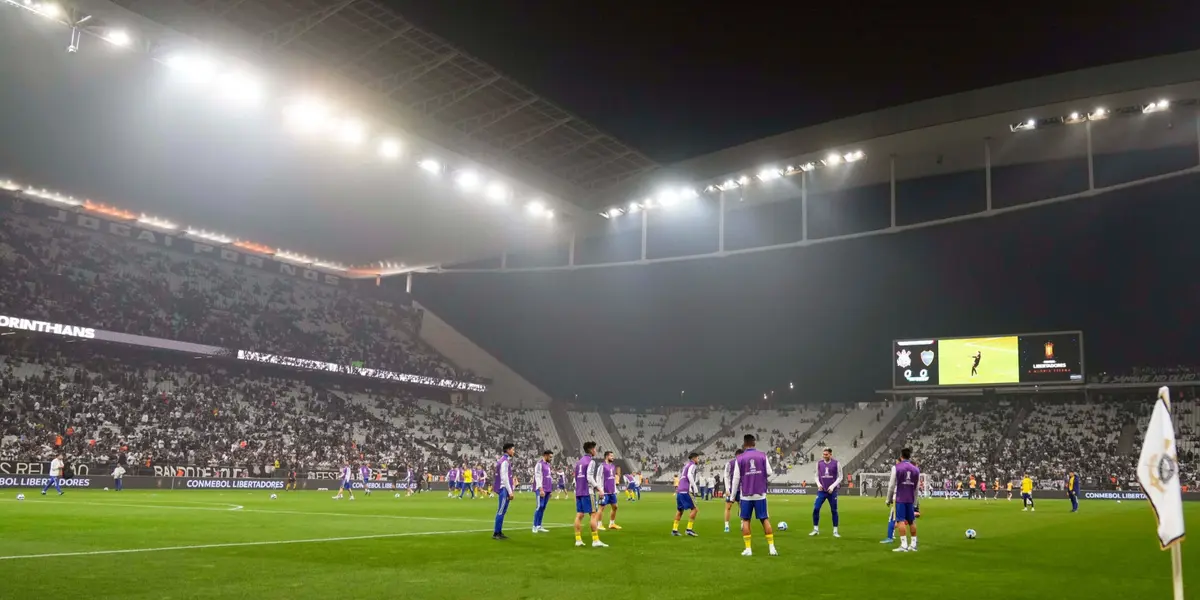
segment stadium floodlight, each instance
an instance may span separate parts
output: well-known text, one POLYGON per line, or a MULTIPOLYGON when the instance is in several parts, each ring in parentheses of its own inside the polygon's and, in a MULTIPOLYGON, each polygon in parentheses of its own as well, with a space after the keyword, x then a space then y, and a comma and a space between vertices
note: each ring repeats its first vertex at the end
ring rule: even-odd
POLYGON ((391 160, 398 158, 401 151, 401 147, 399 142, 393 139, 388 138, 380 141, 379 152, 383 158, 391 160))
POLYGON ((711 193, 716 191, 719 189, 717 185, 709 184, 705 189, 705 191, 711 193))
POLYGON ((1099 107, 1094 110, 1088 114, 1088 120, 1098 120, 1102 119, 1107 118, 1109 113, 1104 107, 1099 107))
POLYGON ((821 162, 827 166, 836 166, 842 162, 842 156, 837 153, 831 153, 821 162))
POLYGON ((699 197, 699 193, 693 188, 688 187, 680 188, 679 195, 682 199, 689 200, 693 200, 699 197))
POLYGON ((360 121, 353 118, 342 119, 336 126, 335 134, 338 141, 344 144, 354 146, 358 145, 364 142, 366 138, 366 126, 360 121))
POLYGON ((1065 120, 1066 123, 1071 124, 1076 124, 1086 121, 1086 117, 1077 111, 1072 111, 1065 120))
POLYGON ((549 220, 553 220, 555 217, 555 211, 553 210, 547 210, 544 215, 545 219, 549 221, 549 220))
POLYGON ((526 205, 526 211, 533 216, 543 216, 547 210, 545 203, 538 199, 529 201, 526 205))
POLYGON ((808 162, 800 165, 800 169, 805 172, 813 171, 816 166, 814 162, 808 162))
POLYGON ((641 204, 635 201, 636 202, 630 202, 628 206, 627 211, 632 214, 639 212, 642 208, 641 204))
POLYGON ((284 250, 277 250, 274 256, 276 258, 290 261, 306 265, 314 263, 316 260, 299 254, 284 250))
POLYGON ((20 191, 21 186, 15 182, 9 179, 0 180, 0 188, 9 191, 20 191))
POLYGON ((167 58, 165 62, 167 66, 189 82, 199 84, 208 83, 214 79, 218 70, 217 64, 213 61, 202 56, 174 55, 167 58))
POLYGON ((55 19, 60 18, 63 14, 61 7, 57 4, 52 2, 45 2, 33 5, 33 10, 49 18, 55 19))
POLYGON ((477 189, 480 183, 480 178, 478 174, 473 171, 468 170, 464 170, 458 172, 455 176, 455 182, 462 190, 471 191, 477 189))
POLYGON ((849 163, 856 162, 863 159, 865 157, 865 153, 861 150, 857 150, 848 153, 843 156, 844 161, 849 163))
POLYGON ((325 269, 332 270, 344 271, 346 270, 344 266, 340 264, 326 261, 317 260, 312 263, 312 266, 320 267, 325 269))
POLYGON ((622 208, 616 207, 612 207, 603 212, 600 213, 601 216, 607 219, 613 219, 625 213, 622 208))
POLYGON ((132 42, 132 38, 125 30, 111 30, 103 39, 116 46, 121 47, 128 47, 132 42))
POLYGON ((227 244, 233 242, 233 239, 223 235, 202 230, 190 229, 185 229, 185 233, 190 236, 221 244, 227 244))
POLYGON ((240 107, 257 105, 263 101, 265 92, 260 81, 244 72, 232 71, 219 76, 220 94, 225 100, 240 107))
POLYGON ((442 165, 437 160, 428 158, 420 161, 418 165, 421 169, 432 174, 440 174, 442 170, 442 165))
POLYGON ((501 203, 507 201, 511 195, 511 193, 506 185, 499 182, 493 182, 488 185, 485 192, 486 197, 493 202, 501 203))
POLYGON ((178 228, 175 224, 165 220, 141 214, 137 219, 137 222, 144 225, 166 230, 175 230, 178 228))
POLYGON ((736 181, 732 179, 728 179, 716 187, 721 190, 726 191, 737 187, 738 185, 736 181))
POLYGON ((761 169, 757 176, 760 181, 770 181, 782 177, 782 173, 778 168, 772 167, 761 169))
POLYGON ((1165 110, 1169 108, 1170 104, 1168 100, 1163 99, 1155 102, 1152 102, 1143 106, 1142 111, 1145 114, 1157 112, 1165 110))
POLYGON ((744 175, 740 177, 739 177, 737 181, 739 185, 744 185, 749 184, 750 180, 749 176, 744 175))
POLYGON ((656 198, 659 206, 666 208, 671 206, 679 200, 679 194, 674 190, 668 190, 664 190, 659 193, 656 198))

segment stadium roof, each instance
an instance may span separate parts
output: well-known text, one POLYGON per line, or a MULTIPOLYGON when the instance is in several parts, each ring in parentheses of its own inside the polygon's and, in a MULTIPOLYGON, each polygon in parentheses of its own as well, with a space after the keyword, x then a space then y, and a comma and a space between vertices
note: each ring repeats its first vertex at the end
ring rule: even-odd
POLYGON ((434 141, 503 171, 505 166, 521 168, 526 182, 589 209, 588 198, 614 185, 657 168, 656 162, 432 33, 422 30, 380 0, 111 0, 118 5, 181 32, 209 42, 223 34, 212 29, 215 23, 225 24, 244 35, 236 42, 249 45, 257 54, 301 56, 376 93, 409 124, 435 137, 434 141))

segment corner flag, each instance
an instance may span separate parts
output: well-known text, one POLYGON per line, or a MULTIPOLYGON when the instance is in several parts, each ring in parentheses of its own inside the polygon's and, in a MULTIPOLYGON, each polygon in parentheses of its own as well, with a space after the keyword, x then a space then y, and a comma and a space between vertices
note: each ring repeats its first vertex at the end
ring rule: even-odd
POLYGON ((1184 539, 1185 531, 1175 436, 1170 410, 1169 390, 1165 386, 1160 388, 1153 412, 1146 431, 1137 471, 1137 478, 1155 513, 1157 524, 1157 532, 1161 549, 1171 548, 1174 591, 1174 598, 1182 600, 1183 594, 1182 565, 1180 555, 1179 543, 1184 539))

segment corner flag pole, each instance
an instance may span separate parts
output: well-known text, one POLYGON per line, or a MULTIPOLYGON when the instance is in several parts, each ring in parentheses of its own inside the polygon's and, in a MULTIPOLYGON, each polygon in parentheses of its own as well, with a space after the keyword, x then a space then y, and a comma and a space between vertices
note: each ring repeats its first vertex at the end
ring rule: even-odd
POLYGON ((1175 435, 1168 387, 1164 386, 1160 389, 1146 430, 1137 469, 1137 479, 1151 505, 1157 521, 1157 535, 1161 550, 1171 549, 1173 595, 1175 600, 1184 600, 1181 552, 1180 546, 1185 536, 1185 530, 1175 435))

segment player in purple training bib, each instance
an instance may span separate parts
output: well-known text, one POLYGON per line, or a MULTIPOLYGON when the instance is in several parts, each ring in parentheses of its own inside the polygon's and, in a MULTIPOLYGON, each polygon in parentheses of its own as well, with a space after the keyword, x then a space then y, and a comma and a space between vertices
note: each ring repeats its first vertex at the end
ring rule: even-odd
POLYGON ((827 500, 830 506, 833 526, 833 537, 839 538, 839 523, 838 500, 837 492, 841 479, 840 467, 838 461, 832 458, 832 448, 826 446, 822 452, 822 459, 817 463, 816 476, 818 490, 813 510, 813 530, 809 536, 815 536, 819 534, 819 528, 821 509, 827 500))
POLYGON ((600 514, 595 509, 593 494, 602 491, 602 483, 600 479, 600 462, 594 460, 597 449, 597 443, 589 441, 583 445, 584 454, 576 463, 574 469, 576 504, 577 512, 574 525, 575 531, 575 546, 584 546, 581 533, 583 519, 587 515, 592 535, 592 547, 608 547, 599 538, 599 522, 600 514))
POLYGON ((733 494, 738 495, 740 507, 741 527, 745 547, 742 556, 752 556, 752 539, 750 522, 752 518, 757 518, 762 525, 770 555, 774 556, 778 555, 774 542, 773 529, 769 521, 767 506, 767 487, 769 479, 773 473, 766 455, 756 448, 756 437, 748 433, 744 437, 744 452, 735 459, 730 488, 733 494))
POLYGON ((730 533, 730 515, 734 504, 739 502, 740 498, 732 491, 733 472, 735 463, 737 459, 745 450, 740 448, 735 451, 735 456, 727 463, 724 475, 725 491, 725 508, 724 533, 730 533))
MULTIPOLYGON (((614 530, 623 529, 615 522, 618 509, 617 482, 615 456, 612 451, 606 451, 600 467, 600 475, 602 487, 598 523, 602 523, 604 507, 611 507, 609 522, 607 529, 614 530)), ((600 531, 606 530, 601 524, 600 531)))
POLYGON ((679 523, 685 511, 690 511, 686 529, 686 536, 698 537, 693 528, 698 512, 693 496, 698 493, 697 468, 699 453, 692 452, 680 473, 676 496, 677 504, 677 513, 673 523, 672 536, 680 536, 679 523))
POLYGON ((888 506, 895 504, 895 518, 900 534, 901 546, 893 551, 900 552, 917 552, 917 530, 915 524, 916 512, 917 488, 920 476, 920 469, 915 465, 911 463, 911 448, 902 448, 900 455, 900 461, 895 466, 889 479, 888 494, 888 506), (908 539, 911 530, 911 546, 908 539))

